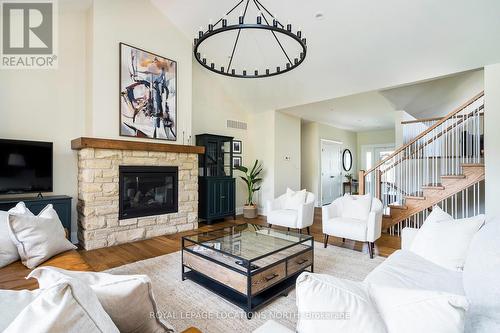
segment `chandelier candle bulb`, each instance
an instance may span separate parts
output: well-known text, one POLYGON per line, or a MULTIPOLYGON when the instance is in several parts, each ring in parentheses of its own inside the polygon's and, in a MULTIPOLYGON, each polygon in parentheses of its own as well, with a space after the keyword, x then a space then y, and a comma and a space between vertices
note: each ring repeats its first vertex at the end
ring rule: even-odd
POLYGON ((262 17, 261 16, 257 16, 257 24, 261 24, 262 22, 262 17))
POLYGON ((300 38, 301 38, 302 34, 302 33, 299 29, 297 32, 297 37, 300 38))
POLYGON ((295 58, 294 60, 294 64, 297 65, 299 61, 298 58, 295 58))
POLYGON ((278 22, 277 18, 274 18, 273 21, 273 27, 277 27, 278 26, 278 22))
POLYGON ((291 68, 290 67, 290 63, 287 63, 286 66, 287 69, 291 68))
POLYGON ((258 76, 258 70, 255 70, 254 72, 255 76, 258 76))
POLYGON ((224 67, 222 65, 220 69, 222 73, 223 71, 224 73, 224 67))
POLYGON ((199 38, 201 38, 203 36, 203 32, 200 28, 200 31, 198 33, 199 38))
POLYGON ((270 70, 268 69, 266 69, 266 75, 269 75, 270 74, 270 70))
POLYGON ((206 63, 206 58, 203 58, 202 61, 205 65, 206 63))
POLYGON ((235 70, 233 68, 231 71, 232 75, 235 75, 235 70))
POLYGON ((243 75, 246 76, 247 75, 247 71, 245 70, 243 70, 243 75))
POLYGON ((279 73, 280 72, 280 68, 278 65, 276 68, 276 72, 279 73))
POLYGON ((244 19, 243 16, 239 16, 239 24, 243 24, 244 23, 244 19))
POLYGON ((222 27, 226 27, 227 25, 227 20, 228 19, 224 18, 222 20, 222 27))
POLYGON ((305 46, 306 44, 306 38, 303 38, 302 41, 305 46))
POLYGON ((211 66, 211 68, 214 69, 215 67, 215 65, 212 61, 211 66))
POLYGON ((287 25, 287 31, 291 32, 292 30, 292 26, 289 22, 287 25))

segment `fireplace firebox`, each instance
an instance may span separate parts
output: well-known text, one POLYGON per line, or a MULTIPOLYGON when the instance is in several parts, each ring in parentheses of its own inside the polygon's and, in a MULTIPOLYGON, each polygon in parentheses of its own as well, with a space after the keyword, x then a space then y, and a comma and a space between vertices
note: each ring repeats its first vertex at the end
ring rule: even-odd
POLYGON ((119 219, 126 219, 172 213, 178 212, 178 167, 168 166, 119 166, 119 219))

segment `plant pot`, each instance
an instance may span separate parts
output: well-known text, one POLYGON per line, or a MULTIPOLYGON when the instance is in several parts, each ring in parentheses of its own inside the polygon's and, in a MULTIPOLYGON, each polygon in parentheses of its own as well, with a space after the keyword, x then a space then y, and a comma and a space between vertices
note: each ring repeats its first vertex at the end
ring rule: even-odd
POLYGON ((252 219, 257 217, 257 206, 255 205, 245 205, 243 208, 243 217, 245 218, 252 219))

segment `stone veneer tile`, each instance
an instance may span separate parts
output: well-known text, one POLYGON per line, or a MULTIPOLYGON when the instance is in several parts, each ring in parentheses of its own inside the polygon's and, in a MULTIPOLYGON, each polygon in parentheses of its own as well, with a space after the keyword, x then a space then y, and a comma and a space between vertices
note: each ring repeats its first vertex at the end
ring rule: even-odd
POLYGON ((85 249, 95 249, 157 236, 190 230, 198 227, 198 181, 197 154, 136 151, 85 148, 80 150, 78 154, 78 202, 77 206, 78 214, 78 237, 81 244, 85 249), (119 220, 118 213, 119 187, 118 183, 119 165, 146 165, 179 166, 179 209, 177 213, 133 219, 119 220))

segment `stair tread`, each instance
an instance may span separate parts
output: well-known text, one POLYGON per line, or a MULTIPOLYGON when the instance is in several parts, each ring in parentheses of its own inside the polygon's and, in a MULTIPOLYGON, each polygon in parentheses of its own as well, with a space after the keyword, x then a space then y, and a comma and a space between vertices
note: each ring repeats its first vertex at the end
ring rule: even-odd
POLYGON ((441 178, 450 179, 463 179, 467 177, 463 174, 459 174, 461 175, 442 175, 441 178))
POLYGON ((483 167, 486 165, 483 163, 462 163, 461 166, 464 167, 483 167))
POLYGON ((441 190, 443 190, 446 188, 442 185, 425 185, 421 187, 423 188, 421 189, 441 190))
POLYGON ((390 208, 399 209, 406 209, 409 208, 405 205, 395 204, 390 204, 388 205, 390 208))
POLYGON ((423 200, 427 199, 424 197, 426 196, 405 196, 405 199, 423 200))

